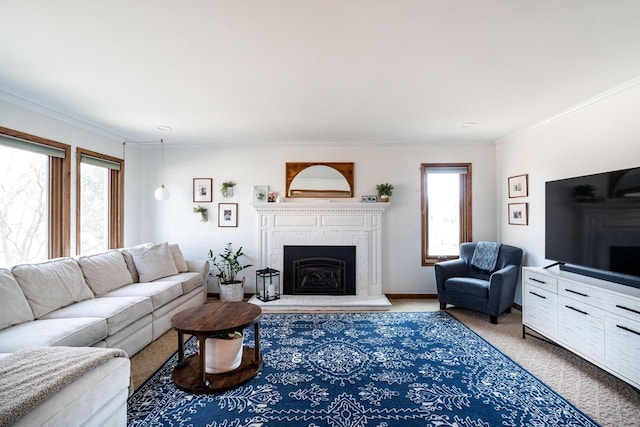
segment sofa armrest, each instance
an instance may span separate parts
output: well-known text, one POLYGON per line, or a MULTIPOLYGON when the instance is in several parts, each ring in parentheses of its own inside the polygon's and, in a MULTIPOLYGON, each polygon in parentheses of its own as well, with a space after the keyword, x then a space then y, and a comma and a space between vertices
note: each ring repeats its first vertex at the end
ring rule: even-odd
POLYGON ((209 263, 207 259, 199 259, 197 260, 185 260, 189 271, 192 272, 202 273, 206 281, 206 279, 209 272, 209 263))

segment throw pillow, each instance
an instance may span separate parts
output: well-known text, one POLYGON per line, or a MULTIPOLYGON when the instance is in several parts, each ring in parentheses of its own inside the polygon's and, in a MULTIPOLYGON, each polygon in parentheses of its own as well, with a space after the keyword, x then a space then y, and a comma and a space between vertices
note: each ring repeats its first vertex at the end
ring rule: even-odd
MULTIPOLYGON (((132 256, 131 251, 134 248, 125 248, 120 250, 123 255, 125 262, 130 273, 132 277, 134 283, 140 282, 139 275, 132 256)), ((152 246, 152 243, 144 243, 135 247, 143 247, 152 246)))
POLYGON ((96 296, 102 296, 108 292, 119 288, 125 285, 133 283, 133 278, 127 267, 123 254, 116 250, 112 250, 105 253, 80 257, 78 262, 82 270, 87 283, 93 291, 96 296))
POLYGON ((0 304, 2 308, 0 310, 0 329, 2 329, 18 324, 34 320, 34 315, 23 293, 11 272, 5 269, 0 269, 0 304))
POLYGON ((168 243, 164 243, 147 246, 131 248, 130 252, 139 275, 139 282, 150 282, 160 278, 178 274, 178 271, 172 257, 168 243))
POLYGON ((180 248, 178 244, 170 244, 169 246, 175 265, 179 272, 188 272, 188 268, 180 248))
POLYGON ((94 294, 85 282, 82 272, 77 262, 70 258, 63 258, 41 263, 19 265, 12 268, 12 272, 26 297, 36 319, 40 318, 46 314, 58 309, 83 300, 94 298, 94 294))

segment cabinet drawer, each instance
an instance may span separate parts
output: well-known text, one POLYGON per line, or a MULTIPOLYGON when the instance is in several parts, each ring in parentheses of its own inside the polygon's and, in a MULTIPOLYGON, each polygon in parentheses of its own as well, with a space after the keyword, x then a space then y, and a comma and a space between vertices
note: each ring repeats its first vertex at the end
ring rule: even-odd
POLYGON ((605 349, 606 365, 609 369, 629 379, 635 383, 637 388, 640 384, 640 363, 637 362, 640 358, 640 322, 635 322, 626 318, 609 314, 606 317, 606 345, 605 349))
POLYGON ((606 297, 601 291, 593 287, 574 282, 563 280, 558 280, 558 294, 562 296, 576 300, 602 309, 605 303, 606 297))
POLYGON ((555 278, 533 272, 529 271, 525 271, 524 277, 526 284, 538 287, 539 288, 545 289, 550 292, 557 293, 557 288, 558 280, 555 278))
POLYGON ((523 316, 523 324, 548 337, 548 338, 555 339, 557 335, 557 294, 536 286, 526 285, 524 291, 523 316))
POLYGON ((606 310, 616 315, 618 315, 633 321, 640 322, 640 298, 635 298, 630 296, 611 294, 607 300, 606 306, 606 310))
POLYGON ((579 301, 561 296, 558 296, 558 334, 560 342, 573 349, 585 357, 601 363, 604 363, 604 332, 605 326, 604 311, 579 301))

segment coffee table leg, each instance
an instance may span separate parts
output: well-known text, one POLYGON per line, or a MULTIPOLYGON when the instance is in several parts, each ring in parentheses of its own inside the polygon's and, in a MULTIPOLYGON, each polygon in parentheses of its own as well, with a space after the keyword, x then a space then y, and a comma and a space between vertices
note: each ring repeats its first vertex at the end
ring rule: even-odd
POLYGON ((184 337, 183 332, 178 332, 178 353, 179 357, 178 362, 182 362, 184 359, 184 337))
POLYGON ((257 321, 254 325, 254 341, 255 345, 254 354, 254 359, 256 363, 259 361, 260 350, 259 337, 259 324, 257 321))
POLYGON ((201 382, 203 386, 208 386, 208 382, 206 376, 206 367, 205 365, 206 359, 205 355, 206 351, 206 336, 199 336, 199 358, 200 372, 201 382))

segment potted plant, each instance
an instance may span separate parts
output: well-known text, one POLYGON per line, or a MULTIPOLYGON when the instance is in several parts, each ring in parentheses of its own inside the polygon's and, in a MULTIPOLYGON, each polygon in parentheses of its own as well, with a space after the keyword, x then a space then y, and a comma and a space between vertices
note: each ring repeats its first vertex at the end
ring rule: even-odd
POLYGON ((249 264, 242 265, 239 260, 244 255, 242 246, 235 252, 232 247, 232 243, 228 242, 224 251, 216 256, 213 256, 213 251, 209 249, 209 258, 218 271, 216 275, 219 279, 220 295, 221 301, 242 301, 244 294, 244 275, 240 281, 236 275, 244 269, 253 266, 249 264))
POLYGON ((385 184, 380 184, 376 185, 376 189, 379 197, 382 202, 388 202, 389 198, 392 194, 394 186, 388 183, 383 183, 385 184))
POLYGON ((235 182, 231 181, 223 181, 221 185, 221 193, 224 198, 232 197, 233 195, 233 188, 236 184, 235 182))
POLYGON ((199 205, 193 208, 193 210, 194 213, 199 213, 201 216, 201 221, 203 222, 207 222, 208 220, 208 209, 199 205))

